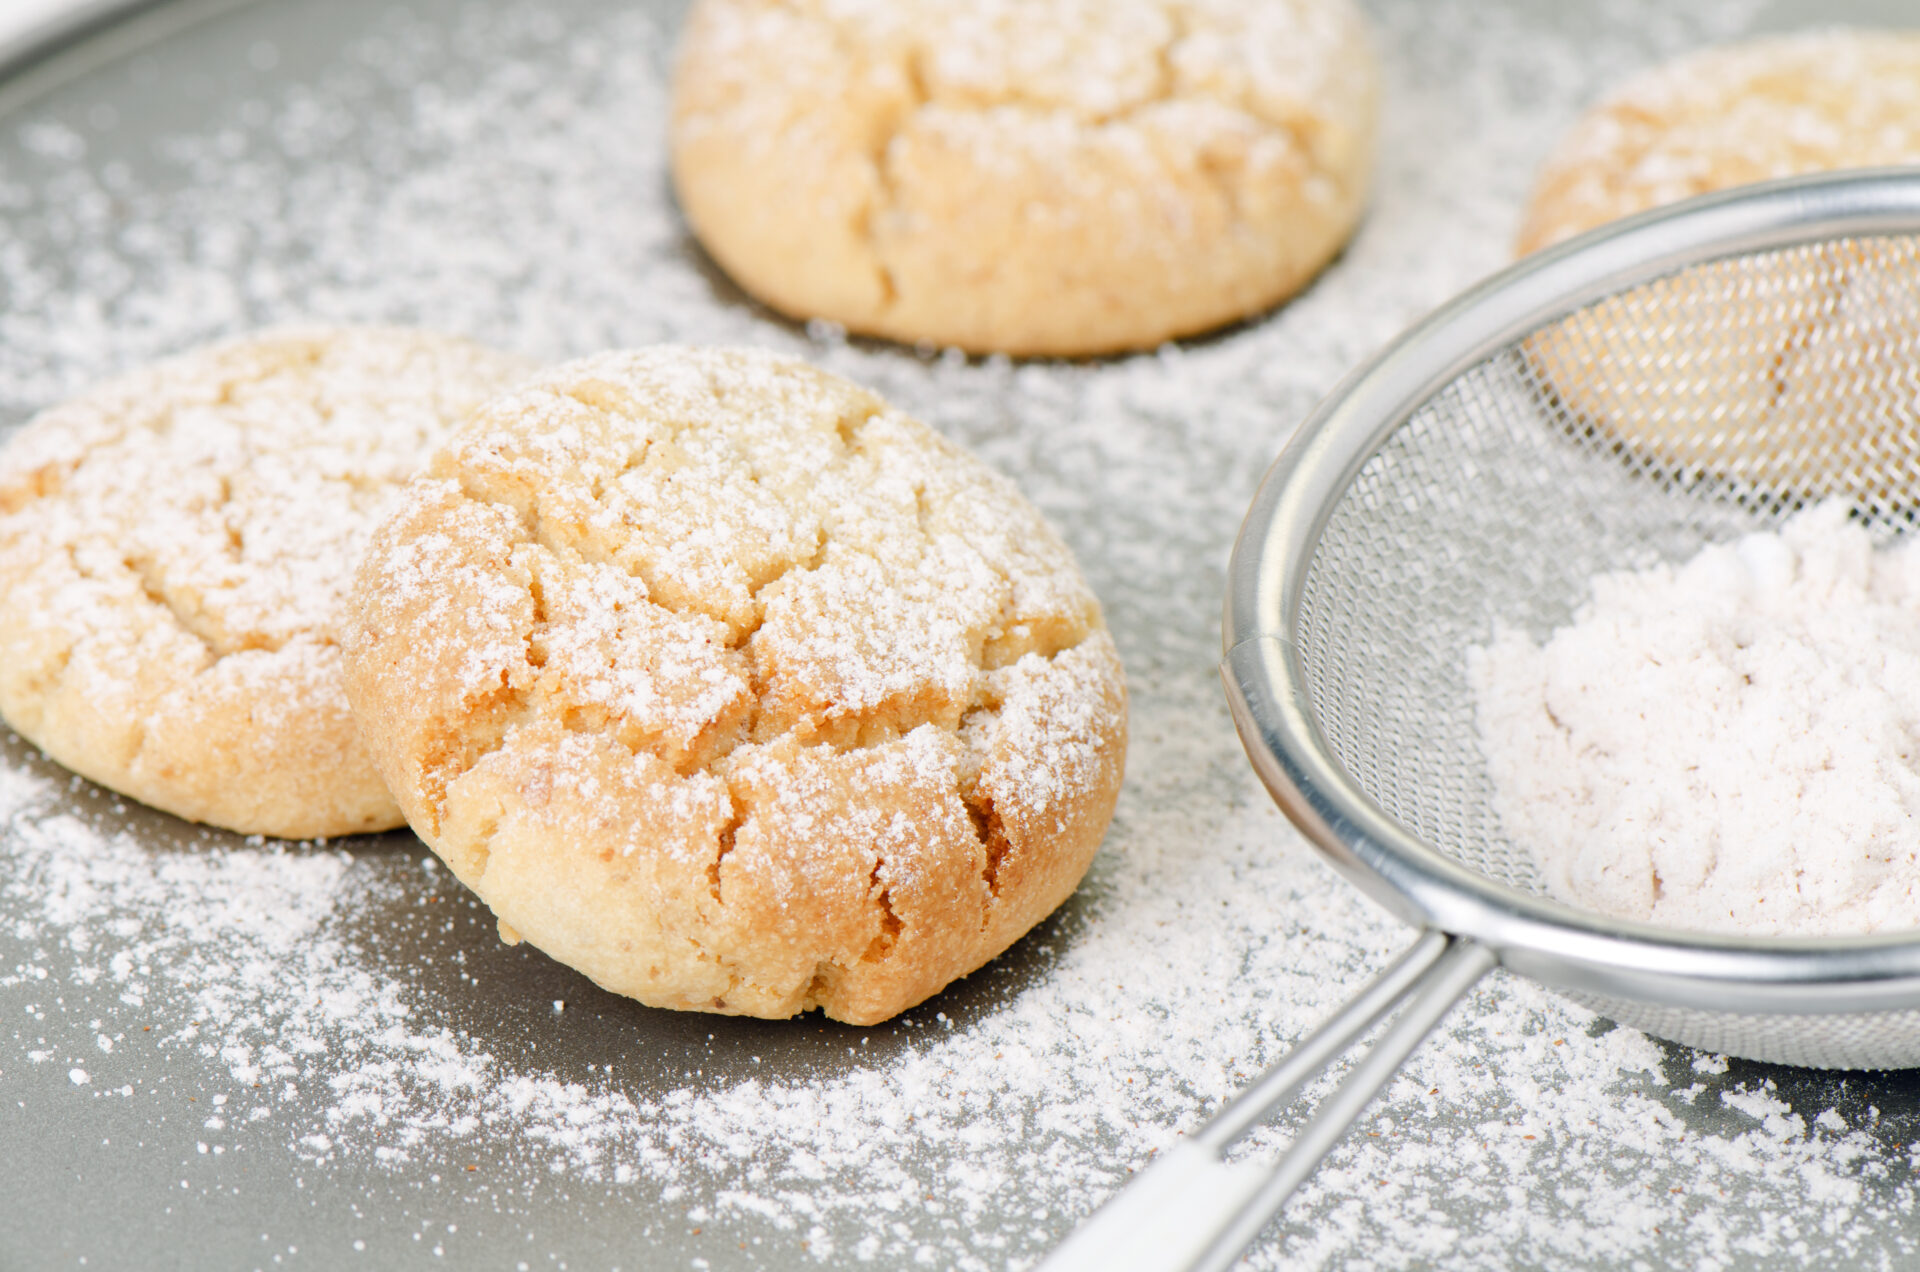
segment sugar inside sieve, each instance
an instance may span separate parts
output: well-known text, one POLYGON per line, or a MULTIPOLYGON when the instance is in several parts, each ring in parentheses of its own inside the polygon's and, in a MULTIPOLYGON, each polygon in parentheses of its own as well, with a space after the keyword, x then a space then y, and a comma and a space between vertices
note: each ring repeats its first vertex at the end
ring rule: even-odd
POLYGON ((1420 931, 1401 959, 1206 1125, 1162 1156, 1049 1257, 1046 1268, 1228 1268, 1457 999, 1494 965, 1534 979, 1618 1021, 1691 1046, 1772 1062, 1819 1067, 1920 1068, 1920 932, 1858 938, 1761 940, 1670 930, 1575 909, 1547 897, 1528 852, 1508 841, 1494 816, 1465 657, 1499 619, 1540 633, 1570 618, 1594 573, 1686 558, 1704 545, 1775 525, 1809 501, 1840 497, 1882 539, 1905 533, 1920 510, 1920 170, 1885 170, 1793 179, 1713 195, 1623 221, 1521 262, 1434 313, 1342 384, 1301 428, 1265 477, 1231 559, 1222 672, 1237 728, 1258 773, 1287 815, 1340 872, 1420 931), (1226 1163, 1224 1151, 1390 1015, 1393 1019, 1275 1164, 1226 1163))

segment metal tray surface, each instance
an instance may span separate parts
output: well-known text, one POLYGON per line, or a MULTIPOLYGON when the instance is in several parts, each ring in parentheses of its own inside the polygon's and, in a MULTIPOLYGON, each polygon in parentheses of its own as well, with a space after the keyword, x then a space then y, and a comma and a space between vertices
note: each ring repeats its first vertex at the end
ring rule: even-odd
MULTIPOLYGON (((1133 359, 1023 364, 866 342, 785 322, 748 301, 702 256, 676 215, 664 168, 665 83, 680 5, 603 0, 171 0, 64 27, 61 41, 0 45, 0 428, 117 369, 260 324, 303 318, 423 323, 553 358, 663 340, 762 344, 797 353, 873 386, 1013 476, 1080 553, 1126 658, 1134 709, 1128 781, 1109 841, 1080 894, 1003 958, 894 1022, 873 1029, 663 1013, 608 995, 529 948, 500 945, 491 919, 409 835, 277 847, 191 827, 80 782, 0 730, 0 1092, 0 1268, 694 1268, 1025 1265, 1412 938, 1321 865, 1268 805, 1241 755, 1214 679, 1225 556, 1261 471, 1319 395, 1404 325, 1502 263, 1534 165, 1581 102, 1640 66, 1695 45, 1841 14, 1832 6, 1727 3, 1685 13, 1648 0, 1584 9, 1515 0, 1375 0, 1388 89, 1374 206, 1346 256, 1294 303, 1231 330, 1133 359), (332 1006, 286 1001, 303 984, 364 995, 332 1006), (213 896, 183 899, 183 878, 231 888, 231 914, 213 896)), ((1812 1072, 1724 1061, 1644 1038, 1499 974, 1466 1001, 1251 1256, 1262 1267, 1911 1265, 1920 1244, 1911 1147, 1920 1137, 1920 1077, 1812 1072)))

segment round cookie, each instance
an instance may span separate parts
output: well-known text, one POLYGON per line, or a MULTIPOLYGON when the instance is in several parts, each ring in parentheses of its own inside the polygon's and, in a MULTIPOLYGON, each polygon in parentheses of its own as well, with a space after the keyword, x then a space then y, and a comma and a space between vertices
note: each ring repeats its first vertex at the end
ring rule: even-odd
POLYGON ((920 1001, 1000 952, 1072 892, 1104 833, 1122 774, 1126 702, 1117 652, 1069 552, 1013 486, 953 445, 856 386, 792 360, 756 353, 667 348, 606 354, 553 369, 489 405, 434 460, 369 544, 347 612, 347 687, 371 751, 414 828, 499 915, 503 937, 527 940, 611 990, 659 1006, 781 1018, 817 1006, 838 1020, 872 1024, 920 1001))
POLYGON ((1073 356, 1143 348, 1257 313, 1298 291, 1347 241, 1364 202, 1373 144, 1379 70, 1362 19, 1349 0, 1200 0, 991 0, 961 5, 918 0, 698 0, 682 34, 673 89, 672 170, 682 209, 705 248, 744 289, 791 317, 829 319, 861 333, 985 352, 1073 356))
POLYGON ((1861 30, 1832 30, 1766 38, 1702 51, 1645 72, 1587 110, 1542 165, 1516 244, 1521 256, 1628 214, 1738 185, 1811 172, 1920 162, 1920 33, 1861 30))
POLYGON ((390 828, 402 818, 358 738, 342 686, 336 619, 366 536, 429 453, 483 399, 528 373, 532 365, 465 341, 397 328, 286 330, 213 346, 139 370, 38 415, 0 451, 0 712, 14 729, 68 768, 155 807, 246 833, 312 838, 390 828))
MULTIPOLYGON (((1888 414, 1887 403, 1911 400, 1911 367, 1920 347, 1920 309, 1897 282, 1914 268, 1914 241, 1891 239, 1826 244, 1701 265, 1601 302, 1528 339, 1528 359, 1572 415, 1616 438, 1634 461, 1684 480, 1705 474, 1772 500, 1795 502, 1838 495, 1865 506, 1909 505, 1920 482, 1920 438, 1888 414)), ((1587 112, 1544 164, 1517 245, 1524 254, 1630 213, 1730 186, 1815 171, 1920 161, 1920 35, 1873 31, 1830 31, 1758 40, 1685 57, 1635 79, 1587 112)))

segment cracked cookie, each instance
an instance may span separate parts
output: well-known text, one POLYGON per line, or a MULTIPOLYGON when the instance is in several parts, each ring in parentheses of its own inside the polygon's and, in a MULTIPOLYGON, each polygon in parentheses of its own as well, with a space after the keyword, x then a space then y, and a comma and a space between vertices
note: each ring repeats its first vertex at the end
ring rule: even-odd
POLYGON ((1758 39, 1697 52, 1641 73, 1592 107, 1575 122, 1542 166, 1515 246, 1522 256, 1621 217, 1728 187, 1805 173, 1920 162, 1920 33, 1866 30, 1827 30, 1758 39))
POLYGON ((916 0, 698 0, 682 34, 672 92, 671 161, 678 199, 696 235, 725 271, 752 295, 792 317, 829 319, 859 333, 1007 354, 1079 356, 1143 348, 1257 313, 1297 292, 1346 242, 1362 209, 1371 164, 1379 71, 1362 19, 1348 0, 1059 0, 954 4, 916 0))
POLYGON ((1126 700, 1116 648, 1067 549, 1006 479, 857 386, 794 361, 759 353, 668 348, 597 356, 547 371, 488 406, 434 458, 369 544, 348 609, 347 688, 372 753, 414 828, 499 915, 503 937, 527 940, 611 990, 660 1006, 778 1018, 819 1006, 837 1020, 872 1024, 916 1003, 998 954, 1072 892, 1103 835, 1121 782, 1126 700))
POLYGON ((531 363, 460 340, 396 328, 288 330, 217 345, 142 369, 42 413, 13 437, 0 457, 0 714, 24 737, 76 772, 167 812, 240 831, 290 837, 330 836, 398 826, 402 818, 358 738, 342 686, 336 619, 365 539, 405 482, 470 409, 530 371, 531 363))

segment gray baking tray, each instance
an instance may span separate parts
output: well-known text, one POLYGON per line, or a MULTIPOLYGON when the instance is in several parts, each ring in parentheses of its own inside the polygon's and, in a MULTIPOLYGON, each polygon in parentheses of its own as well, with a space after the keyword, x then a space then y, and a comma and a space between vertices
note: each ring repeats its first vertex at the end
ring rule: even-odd
MULTIPOLYGON (((690 242, 664 175, 664 88, 680 6, 595 0, 174 0, 81 6, 75 19, 0 52, 0 427, 127 365, 264 323, 305 318, 426 323, 551 358, 662 340, 768 344, 867 382, 1014 476, 1082 556, 1127 661, 1134 709, 1128 780, 1110 839, 1080 895, 1000 960, 895 1021, 875 1029, 659 1013, 603 993, 533 950, 499 944, 490 917, 407 835, 297 846, 246 842, 126 805, 0 733, 0 1268, 692 1268, 1029 1265, 1141 1164, 1305 1031, 1410 937, 1314 860, 1267 803, 1240 754, 1213 678, 1225 554, 1261 470, 1320 393, 1408 322, 1503 262, 1534 165, 1584 100, 1637 68, 1688 47, 1802 21, 1813 9, 1730 2, 1678 13, 1651 1, 1581 8, 1484 0, 1381 0, 1374 8, 1388 81, 1376 197, 1360 236, 1308 294, 1252 323, 1134 359, 1022 364, 865 342, 780 321, 739 294, 690 242)), ((1920 1088, 1911 1074, 1825 1074, 1730 1062, 1652 1041, 1497 974, 1442 1028, 1250 1257, 1257 1267, 1911 1266, 1920 1088)), ((1900 5, 1847 12, 1897 22, 1900 5)))

